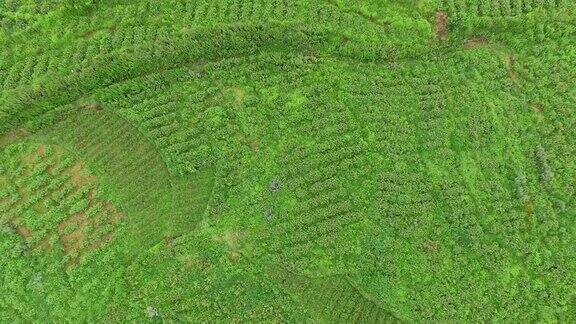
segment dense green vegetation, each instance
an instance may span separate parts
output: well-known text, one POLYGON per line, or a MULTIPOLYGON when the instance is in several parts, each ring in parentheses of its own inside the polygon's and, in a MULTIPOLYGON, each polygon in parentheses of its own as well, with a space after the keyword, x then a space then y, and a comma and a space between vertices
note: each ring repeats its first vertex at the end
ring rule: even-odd
POLYGON ((3 0, 0 9, 0 322, 273 322, 368 323, 409 322, 576 322, 576 45, 576 5, 568 0, 197 0, 73 1, 3 0))

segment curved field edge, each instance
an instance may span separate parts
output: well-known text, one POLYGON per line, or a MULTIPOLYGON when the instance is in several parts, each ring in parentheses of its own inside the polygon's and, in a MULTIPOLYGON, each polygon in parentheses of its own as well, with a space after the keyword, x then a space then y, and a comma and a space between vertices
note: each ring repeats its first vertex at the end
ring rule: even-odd
POLYGON ((97 58, 90 66, 76 74, 42 84, 38 89, 31 89, 21 93, 16 92, 12 94, 8 91, 4 93, 4 107, 1 126, 2 133, 26 120, 28 116, 38 116, 51 108, 72 102, 96 89, 143 75, 193 63, 202 60, 217 60, 230 57, 254 54, 268 47, 281 44, 286 47, 293 48, 300 46, 305 48, 310 45, 300 45, 301 39, 311 39, 302 32, 298 35, 291 35, 281 28, 266 34, 266 29, 260 30, 250 30, 245 28, 240 37, 237 29, 221 30, 220 38, 222 42, 217 42, 215 46, 208 43, 204 40, 215 37, 219 32, 196 33, 196 37, 186 37, 186 39, 175 39, 159 51, 154 51, 154 45, 140 47, 132 53, 126 53, 119 56, 97 58), (275 37, 280 37, 280 42, 272 41, 275 37), (293 37, 284 37, 288 35, 293 37))
POLYGON ((165 163, 154 145, 128 121, 114 113, 103 110, 80 108, 54 125, 39 132, 35 136, 47 139, 66 147, 93 168, 101 180, 105 182, 126 214, 125 219, 130 228, 128 232, 132 233, 134 246, 127 252, 136 254, 143 249, 154 244, 168 236, 183 232, 192 231, 203 215, 209 195, 199 193, 211 190, 210 172, 197 172, 194 176, 198 181, 192 181, 193 177, 183 178, 172 178, 165 163), (191 193, 191 189, 197 191, 195 195, 185 195, 191 193), (195 197, 202 198, 194 202, 195 197), (205 175, 209 176, 204 180, 205 175))
POLYGON ((112 112, 78 108, 73 111, 67 111, 67 115, 56 123, 28 136, 16 140, 16 143, 29 139, 41 143, 57 145, 64 148, 81 162, 86 164, 92 169, 108 195, 125 214, 124 220, 128 226, 126 233, 131 233, 132 248, 127 248, 127 254, 134 255, 168 237, 180 235, 194 230, 204 214, 212 190, 213 176, 211 170, 200 171, 185 177, 171 177, 165 164, 154 146, 133 126, 126 120, 112 112))
MULTIPOLYGON (((320 56, 333 56, 348 60, 364 62, 394 62, 430 56, 434 57, 439 54, 430 50, 431 41, 419 39, 417 43, 410 43, 403 40, 394 32, 388 35, 386 30, 377 31, 375 39, 347 36, 347 32, 318 25, 302 27, 302 24, 294 22, 235 25, 216 28, 201 28, 160 35, 148 42, 134 45, 119 52, 102 53, 92 59, 70 66, 73 72, 62 74, 58 71, 51 71, 50 77, 43 77, 43 83, 4 89, 0 101, 3 107, 0 111, 0 132, 4 132, 12 126, 25 119, 22 112, 25 107, 44 105, 51 107, 76 100, 80 96, 98 88, 141 75, 189 64, 255 54, 265 50, 289 52, 320 56), (378 39, 384 42, 385 47, 378 43, 378 39)), ((555 15, 537 11, 534 15, 528 14, 528 33, 525 32, 526 20, 520 17, 499 18, 472 17, 451 23, 450 29, 463 29, 468 38, 457 35, 439 46, 450 52, 461 51, 462 42, 475 37, 480 31, 503 43, 506 39, 501 36, 503 32, 512 39, 519 37, 523 39, 531 38, 535 41, 542 37, 552 37, 552 33, 546 36, 536 34, 539 25, 543 22, 555 23, 561 21, 568 22, 573 20, 564 9, 555 15)), ((554 33, 562 32, 558 28, 554 33)), ((27 71, 17 71, 21 74, 27 71)), ((35 113, 36 109, 30 109, 35 113)), ((516 41, 512 45, 516 46, 516 41)))

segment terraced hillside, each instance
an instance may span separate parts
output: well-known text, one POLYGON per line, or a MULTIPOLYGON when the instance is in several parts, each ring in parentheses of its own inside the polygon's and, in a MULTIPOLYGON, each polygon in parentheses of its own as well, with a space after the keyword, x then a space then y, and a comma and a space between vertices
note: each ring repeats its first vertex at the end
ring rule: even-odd
POLYGON ((408 322, 576 322, 576 67, 576 5, 567 0, 213 0, 100 0, 70 1, 4 0, 0 6, 0 322, 198 322, 385 323, 408 322))

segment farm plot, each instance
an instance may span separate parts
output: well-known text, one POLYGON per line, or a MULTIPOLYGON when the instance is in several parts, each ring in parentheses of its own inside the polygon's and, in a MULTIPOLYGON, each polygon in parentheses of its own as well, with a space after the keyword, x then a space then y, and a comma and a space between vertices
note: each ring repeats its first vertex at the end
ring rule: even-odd
POLYGON ((273 275, 279 282, 282 287, 292 294, 303 303, 314 316, 324 321, 336 323, 399 323, 401 321, 388 311, 352 284, 350 280, 345 276, 336 275, 316 278, 311 278, 286 271, 280 267, 273 270, 273 275), (318 290, 322 292, 322 295, 317 294, 318 290))
MULTIPOLYGON (((156 148, 134 127, 127 121, 114 113, 108 112, 96 106, 82 106, 41 135, 46 137, 73 152, 93 168, 116 203, 124 211, 126 223, 132 236, 133 252, 137 252, 160 241, 172 231, 186 231, 195 225, 203 211, 203 207, 208 197, 196 194, 201 191, 195 184, 185 180, 171 180, 169 171, 156 148), (182 223, 180 228, 173 225, 185 219, 188 225, 182 223), (176 190, 182 199, 174 200, 176 190)), ((209 189, 210 183, 209 178, 205 184, 209 189)))
POLYGON ((114 238, 116 228, 122 222, 123 214, 114 204, 103 197, 96 177, 88 171, 82 161, 74 160, 62 147, 25 141, 6 146, 3 161, 4 167, 2 177, 4 186, 2 191, 1 220, 9 229, 16 232, 21 238, 20 249, 43 253, 62 253, 62 262, 69 266, 77 265, 83 255, 100 248, 114 238))

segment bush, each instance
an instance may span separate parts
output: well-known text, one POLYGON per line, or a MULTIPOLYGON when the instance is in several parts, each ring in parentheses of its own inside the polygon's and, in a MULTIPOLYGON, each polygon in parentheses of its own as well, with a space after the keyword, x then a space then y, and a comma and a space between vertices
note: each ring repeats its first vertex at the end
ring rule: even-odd
POLYGON ((550 167, 547 162, 546 152, 545 151, 543 147, 539 145, 536 149, 535 152, 535 157, 537 165, 539 170, 541 182, 547 183, 551 181, 554 174, 553 173, 550 167))
POLYGON ((159 316, 159 312, 158 311, 155 307, 151 306, 147 306, 146 311, 146 313, 149 318, 155 318, 159 316))
POLYGON ((81 11, 86 11, 93 7, 97 2, 97 0, 68 0, 66 1, 65 2, 65 7, 70 10, 81 11))
POLYGON ((520 175, 516 177, 515 182, 515 187, 517 196, 520 201, 524 203, 528 201, 529 200, 529 196, 528 195, 525 191, 526 181, 526 179, 524 175, 520 175))

